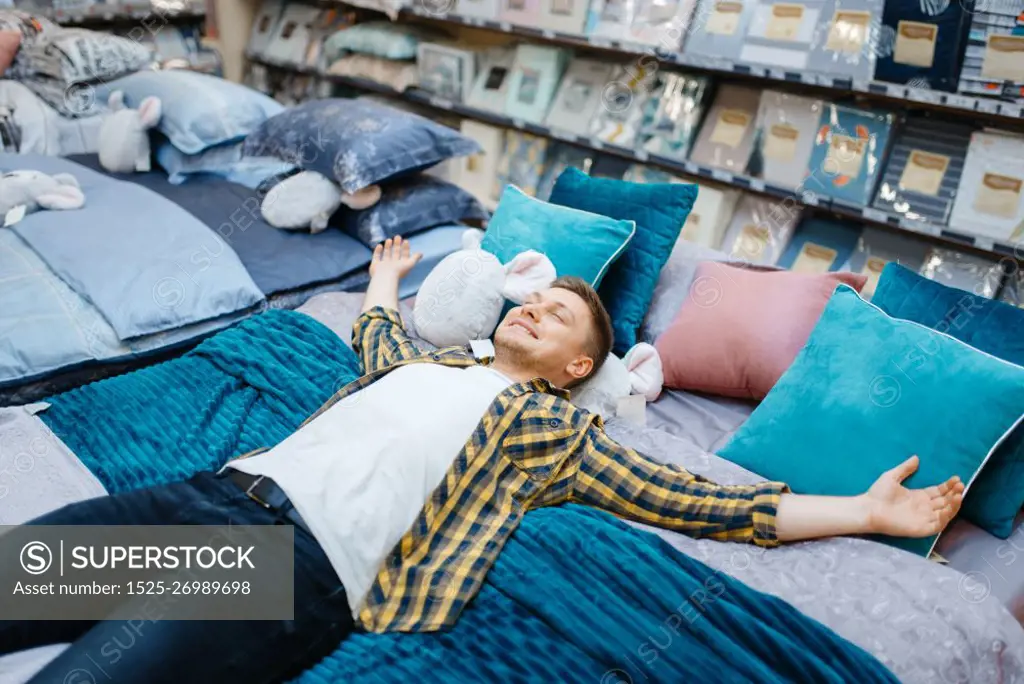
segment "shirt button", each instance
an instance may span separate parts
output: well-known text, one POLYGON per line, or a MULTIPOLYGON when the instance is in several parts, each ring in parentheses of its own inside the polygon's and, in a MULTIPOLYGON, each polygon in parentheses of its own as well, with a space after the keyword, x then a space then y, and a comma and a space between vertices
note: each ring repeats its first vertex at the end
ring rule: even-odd
POLYGON ((440 354, 436 353, 432 353, 430 358, 434 361, 440 361, 441 357, 440 354))
POLYGON ((558 428, 561 424, 561 420, 556 418, 551 418, 553 419, 549 419, 548 424, 549 422, 549 427, 554 428, 558 428))

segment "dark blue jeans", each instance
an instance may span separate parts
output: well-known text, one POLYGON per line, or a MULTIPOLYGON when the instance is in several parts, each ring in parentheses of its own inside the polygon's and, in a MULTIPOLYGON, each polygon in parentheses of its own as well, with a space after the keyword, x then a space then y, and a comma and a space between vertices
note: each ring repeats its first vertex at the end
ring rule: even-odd
MULTIPOLYGON (((288 621, 6 621, 0 620, 0 655, 47 644, 72 642, 71 646, 31 680, 33 684, 69 684, 102 683, 117 684, 275 682, 294 677, 334 650, 354 627, 344 588, 319 544, 312 536, 296 526, 294 558, 294 620, 288 621)), ((241 524, 246 525, 291 524, 249 499, 237 485, 212 473, 201 473, 187 481, 83 501, 42 516, 28 524, 77 525, 241 524)))

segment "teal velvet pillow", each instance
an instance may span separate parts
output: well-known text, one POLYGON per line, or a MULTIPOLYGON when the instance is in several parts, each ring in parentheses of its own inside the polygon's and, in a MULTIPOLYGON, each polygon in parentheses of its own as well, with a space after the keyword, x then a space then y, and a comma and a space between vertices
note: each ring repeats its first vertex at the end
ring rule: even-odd
MULTIPOLYGON (((948 334, 992 355, 1024 367, 1024 310, 929 280, 896 263, 890 263, 885 267, 872 300, 875 305, 893 317, 913 321, 948 334)), ((1024 424, 996 451, 977 479, 963 503, 962 515, 995 536, 1005 539, 1013 532, 1015 515, 1024 505, 1024 424)))
POLYGON ((620 257, 635 233, 635 223, 555 205, 530 197, 513 185, 509 185, 505 189, 490 221, 481 244, 482 249, 494 254, 503 265, 523 251, 532 250, 542 253, 553 262, 558 276, 578 276, 597 288, 613 262, 620 257))
POLYGON ((622 356, 634 345, 652 299, 660 272, 669 257, 696 199, 698 189, 696 184, 660 183, 636 183, 605 178, 593 178, 571 166, 560 175, 551 193, 550 202, 618 219, 636 221, 636 234, 623 255, 611 268, 600 289, 599 293, 612 319, 615 339, 613 351, 622 356))
MULTIPOLYGON (((1024 415, 1024 368, 1003 361, 919 324, 892 318, 861 298, 848 285, 839 285, 796 360, 719 455, 768 479, 785 481, 796 494, 855 495, 864 492, 881 473, 915 454, 920 458, 920 469, 904 483, 918 489, 936 484, 958 474, 969 490, 981 467, 1024 415)), ((921 539, 878 537, 880 541, 926 557, 938 536, 921 539)))

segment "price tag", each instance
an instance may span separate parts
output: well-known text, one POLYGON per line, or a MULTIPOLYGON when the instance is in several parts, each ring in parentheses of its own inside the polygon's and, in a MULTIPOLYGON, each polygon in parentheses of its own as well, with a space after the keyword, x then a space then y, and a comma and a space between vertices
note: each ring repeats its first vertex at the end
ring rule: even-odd
POLYGON ((1018 105, 1007 103, 1002 103, 1000 109, 1002 115, 1013 118, 1021 118, 1023 109, 1020 105, 1018 105))
POLYGON ((881 223, 887 223, 887 213, 871 207, 864 207, 862 210, 862 215, 865 219, 881 223))
POLYGON ((514 127, 518 129, 522 129, 525 127, 525 123, 522 119, 518 118, 513 118, 512 121, 514 127))
POLYGON ((541 33, 542 37, 546 39, 551 40, 555 39, 555 32, 549 29, 544 29, 541 33))
POLYGON ((899 223, 900 228, 913 232, 920 233, 937 237, 942 233, 939 227, 929 223, 902 218, 899 223))
POLYGON ((971 97, 961 95, 947 94, 946 97, 946 104, 949 106, 971 110, 975 110, 976 99, 971 97))
POLYGON ((721 182, 726 183, 732 183, 734 178, 732 173, 718 169, 711 169, 711 174, 712 178, 721 182))
POLYGON ((768 69, 767 75, 770 78, 778 80, 785 80, 785 73, 783 70, 775 69, 768 69))
POLYGON ((684 169, 687 174, 694 175, 699 175, 699 167, 694 163, 687 160, 684 164, 684 169))
POLYGON ((999 102, 985 99, 977 99, 977 110, 982 112, 994 114, 998 113, 999 102))
POLYGON ((941 94, 935 91, 928 90, 917 88, 907 88, 907 96, 909 100, 934 104, 941 104, 941 94))
POLYGON ((994 241, 990 238, 975 237, 974 242, 976 247, 983 250, 992 251, 994 248, 994 241))
POLYGON ((604 148, 604 143, 600 139, 596 138, 590 138, 590 146, 595 149, 600 150, 604 148))
POLYGON ((646 150, 640 149, 635 152, 636 159, 642 162, 645 162, 649 160, 649 154, 646 150))
POLYGON ((760 179, 750 178, 749 183, 751 190, 758 192, 764 192, 766 189, 766 185, 764 181, 760 179))
POLYGON ((443 98, 435 96, 431 96, 429 99, 429 104, 434 107, 449 110, 453 109, 453 104, 450 100, 443 98))
POLYGON ((500 22, 499 27, 500 31, 505 32, 511 32, 512 28, 510 22, 500 22))

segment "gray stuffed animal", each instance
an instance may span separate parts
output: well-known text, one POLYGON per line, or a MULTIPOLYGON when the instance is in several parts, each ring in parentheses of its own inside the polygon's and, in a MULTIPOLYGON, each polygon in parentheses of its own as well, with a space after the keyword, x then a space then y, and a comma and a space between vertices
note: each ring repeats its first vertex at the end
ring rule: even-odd
POLYGON ((155 97, 144 98, 137 110, 125 108, 123 91, 113 91, 109 97, 108 106, 111 111, 101 125, 99 133, 99 160, 104 169, 118 173, 147 172, 151 170, 149 130, 157 125, 161 117, 162 110, 161 101, 155 97))
POLYGON ((30 213, 39 209, 68 210, 81 208, 85 202, 85 198, 76 179, 70 174, 62 173, 51 176, 34 170, 21 170, 6 173, 0 176, 0 224, 7 217, 9 212, 19 206, 25 206, 25 213, 30 213))
POLYGON ((371 185, 352 193, 343 193, 338 185, 321 174, 311 171, 303 171, 278 183, 266 195, 261 205, 261 213, 268 224, 277 228, 297 230, 309 227, 311 233, 318 233, 326 228, 329 219, 342 204, 354 210, 362 210, 370 207, 380 200, 382 193, 380 186, 371 185))

